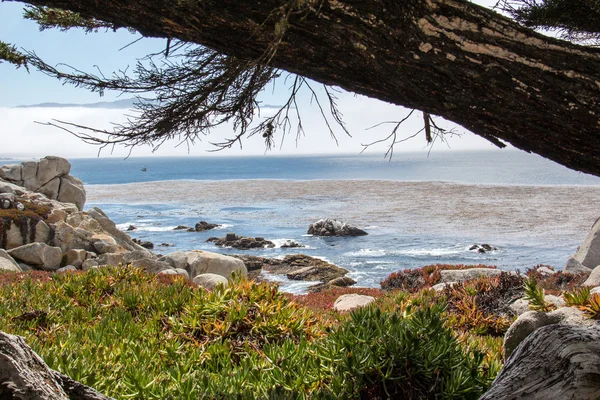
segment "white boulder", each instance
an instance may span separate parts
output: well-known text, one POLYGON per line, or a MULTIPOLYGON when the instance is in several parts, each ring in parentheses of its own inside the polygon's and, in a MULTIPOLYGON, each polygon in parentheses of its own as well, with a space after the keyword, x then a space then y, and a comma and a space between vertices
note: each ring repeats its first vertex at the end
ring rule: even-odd
POLYGON ((196 276, 193 278, 193 282, 202 287, 208 290, 212 290, 221 284, 221 285, 225 286, 228 284, 228 280, 223 276, 211 273, 205 273, 196 276))
POLYGON ((342 312, 345 311, 349 311, 356 308, 366 306, 373 302, 375 298, 371 296, 356 294, 345 294, 338 297, 334 303, 333 308, 334 310, 342 312))

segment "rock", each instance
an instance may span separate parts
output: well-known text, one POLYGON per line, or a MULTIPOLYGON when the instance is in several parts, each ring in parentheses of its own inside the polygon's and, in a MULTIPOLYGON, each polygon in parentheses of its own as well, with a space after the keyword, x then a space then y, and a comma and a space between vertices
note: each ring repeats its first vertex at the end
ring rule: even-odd
POLYGON ((233 257, 239 259, 243 261, 246 267, 248 272, 253 271, 260 271, 263 267, 263 265, 281 266, 283 260, 247 255, 230 255, 233 257))
POLYGON ((0 209, 4 209, 4 210, 13 208, 13 200, 12 202, 9 198, 3 197, 1 198, 0 199, 0 209))
POLYGON ((72 249, 78 249, 95 250, 92 243, 93 233, 80 228, 75 228, 67 223, 62 221, 60 221, 54 224, 54 233, 53 244, 58 247, 59 247, 65 252, 72 249))
POLYGON ((223 255, 215 253, 198 250, 185 252, 177 252, 169 254, 159 259, 166 262, 173 268, 182 268, 188 271, 189 275, 192 279, 198 275, 205 273, 211 273, 223 276, 229 279, 233 272, 237 271, 247 276, 247 269, 242 261, 233 257, 223 255))
POLYGON ((593 225, 583 243, 579 248, 573 258, 585 267, 594 268, 600 264, 600 218, 598 218, 593 225))
POLYGON ((269 265, 264 268, 269 272, 275 274, 286 274, 289 279, 296 280, 328 282, 334 279, 344 276, 348 271, 335 265, 320 259, 300 254, 286 255, 279 265, 269 265))
POLYGON ((124 258, 124 254, 122 253, 105 253, 100 255, 93 261, 97 262, 99 266, 107 266, 105 265, 114 266, 118 266, 118 265, 123 263, 124 258))
POLYGON ((190 229, 193 230, 194 230, 193 228, 183 225, 179 225, 172 230, 185 230, 189 231, 190 229))
POLYGON ((506 361, 501 371, 493 382, 491 387, 479 400, 548 399, 565 399, 592 400, 600 398, 600 330, 596 327, 585 327, 566 325, 541 327, 527 337, 506 361))
POLYGON ((307 233, 317 236, 358 236, 367 235, 368 233, 363 230, 337 220, 327 218, 329 219, 322 219, 310 225, 307 233))
POLYGON ((19 263, 18 262, 19 266, 23 272, 27 272, 30 271, 35 270, 37 269, 27 264, 23 263, 19 263))
POLYGON ((346 276, 342 276, 331 280, 327 283, 330 285, 340 287, 346 287, 354 285, 358 282, 351 278, 346 276))
POLYGON ((66 159, 59 157, 52 156, 48 156, 43 158, 39 162, 36 177, 40 187, 47 184, 47 183, 56 178, 61 176, 66 175, 70 172, 71 167, 70 163, 66 159))
POLYGON ((34 241, 37 242, 48 243, 51 237, 52 233, 50 227, 42 220, 41 220, 35 225, 34 229, 35 233, 34 237, 34 241))
POLYGON ((1 180, 0 181, 0 193, 6 193, 10 194, 21 195, 25 193, 26 192, 25 188, 15 184, 1 180))
POLYGON ((185 269, 176 268, 178 269, 174 269, 175 272, 179 275, 185 276, 183 277, 188 280, 190 279, 189 274, 185 269))
POLYGON ((456 282, 460 282, 464 281, 478 278, 483 277, 491 277, 499 275, 502 271, 497 269, 485 268, 471 268, 473 269, 455 270, 440 270, 441 279, 440 277, 440 283, 456 282))
POLYGON ((600 286, 600 265, 597 265, 592 271, 587 279, 582 285, 583 286, 590 286, 594 287, 596 286, 600 286))
POLYGON ((546 301, 552 304, 553 304, 558 308, 565 307, 566 303, 564 299, 561 297, 553 295, 545 295, 544 298, 546 301))
POLYGON ((116 240, 112 236, 104 234, 94 234, 91 239, 94 249, 100 254, 108 253, 112 253, 118 250, 118 246, 116 240))
POLYGON ((481 253, 486 253, 488 252, 497 250, 497 248, 488 244, 484 243, 485 244, 475 244, 469 247, 469 251, 475 251, 481 253))
POLYGON ((44 195, 49 199, 56 199, 58 196, 58 194, 60 186, 60 179, 59 177, 55 177, 55 178, 51 180, 36 190, 36 192, 40 193, 44 195))
POLYGON ((123 255, 123 263, 125 264, 129 264, 133 262, 139 260, 152 258, 150 257, 149 257, 147 252, 137 251, 138 250, 134 251, 128 252, 123 255))
POLYGON ((197 276, 193 278, 193 282, 202 287, 208 290, 212 290, 220 284, 227 287, 228 281, 224 276, 211 273, 204 273, 197 276))
POLYGON ((98 268, 99 264, 95 259, 88 259, 82 263, 81 269, 84 271, 87 271, 94 268, 98 268))
POLYGON ((13 261, 12 262, 5 258, 0 257, 0 271, 2 271, 21 272, 22 270, 19 266, 18 264, 13 261))
POLYGON ((568 259, 567 264, 564 269, 564 272, 566 272, 574 274, 585 273, 589 275, 591 273, 592 269, 584 266, 578 261, 575 258, 575 254, 568 259))
POLYGON ((132 231, 137 229, 137 227, 133 225, 129 225, 129 227, 125 230, 128 231, 132 231))
POLYGON ((67 265, 71 265, 79 269, 83 263, 87 258, 87 251, 83 249, 72 249, 67 251, 64 256, 64 260, 67 265))
POLYGON ((3 265, 0 269, 8 270, 21 271, 21 269, 19 265, 5 250, 1 249, 0 250, 0 262, 4 264, 3 265))
POLYGON ((293 240, 287 240, 282 244, 281 244, 280 248, 300 248, 304 247, 304 246, 293 240))
POLYGON ((148 241, 142 241, 138 239, 134 238, 133 237, 132 241, 142 247, 148 249, 152 249, 154 248, 154 244, 152 242, 148 241))
POLYGON ((197 223, 196 222, 194 230, 197 232, 200 232, 213 229, 222 226, 218 224, 207 223, 206 221, 201 221, 197 223))
POLYGON ((529 301, 524 299, 525 298, 521 298, 514 301, 514 302, 509 305, 509 309, 514 315, 519 316, 527 312, 531 311, 529 307, 529 301))
POLYGON ((0 167, 0 179, 15 182, 22 182, 22 166, 19 164, 6 164, 1 166, 0 167))
POLYGON ((77 271, 77 269, 75 266, 71 265, 67 265, 64 267, 62 267, 55 271, 58 273, 63 273, 71 271, 77 271))
POLYGON ((228 233, 224 238, 218 238, 212 237, 208 239, 207 238, 207 242, 214 242, 216 246, 225 247, 230 247, 245 250, 256 248, 274 248, 276 244, 261 237, 250 238, 248 237, 239 237, 232 233, 228 233))
POLYGON ((545 266, 542 266, 538 268, 537 267, 536 271, 545 277, 556 274, 557 272, 550 268, 545 266))
POLYGON ((113 237, 119 246, 126 250, 132 251, 136 250, 145 251, 147 255, 150 259, 153 255, 150 251, 134 243, 128 235, 117 228, 115 223, 106 216, 102 210, 96 207, 92 207, 88 212, 88 215, 98 222, 99 225, 105 233, 113 237))
POLYGON ((437 292, 444 290, 446 287, 447 286, 451 287, 455 285, 458 282, 450 281, 449 282, 439 283, 432 286, 432 289, 436 291, 437 292))
POLYGON ((132 262, 131 261, 131 265, 138 268, 142 268, 151 273, 158 273, 165 270, 173 269, 169 263, 153 258, 145 258, 143 259, 136 260, 132 262))
POLYGON ((526 312, 519 316, 506 332, 504 340, 504 353, 505 359, 508 359, 512 353, 523 340, 535 330, 544 326, 554 324, 568 325, 595 326, 600 327, 599 323, 586 317, 582 311, 574 307, 563 307, 548 313, 533 311, 526 312))
POLYGON ((62 257, 62 250, 58 247, 52 247, 42 243, 31 243, 9 250, 8 252, 11 257, 37 267, 48 270, 55 270, 60 268, 62 257))
POLYGON ((111 400, 110 398, 64 375, 49 368, 44 362, 25 342, 24 338, 0 332, 0 357, 2 364, 0 371, 0 380, 2 384, 1 395, 2 399, 55 400, 111 400))
POLYGON ((591 295, 598 293, 600 293, 600 286, 596 286, 598 287, 595 287, 590 290, 590 294, 593 294, 591 295))
POLYGON ((56 198, 59 201, 67 203, 71 203, 75 204, 77 208, 82 211, 86 200, 86 193, 84 187, 83 182, 77 178, 67 175, 60 178, 60 189, 56 198))
POLYGON ((358 294, 346 294, 337 298, 334 303, 333 309, 340 312, 347 311, 360 307, 366 306, 373 302, 375 298, 371 296, 362 295, 358 294))

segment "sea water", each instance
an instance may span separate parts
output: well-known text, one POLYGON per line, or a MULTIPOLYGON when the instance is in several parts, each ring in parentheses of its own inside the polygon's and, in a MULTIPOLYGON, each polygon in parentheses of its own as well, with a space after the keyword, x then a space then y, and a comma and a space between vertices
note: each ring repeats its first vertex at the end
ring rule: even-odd
MULTIPOLYGON (((417 204, 402 216, 388 214, 385 208, 373 212, 368 193, 352 193, 352 186, 342 195, 315 194, 292 196, 264 195, 228 189, 221 202, 218 195, 206 196, 201 191, 183 196, 175 190, 168 192, 174 181, 186 188, 196 181, 229 181, 228 188, 236 187, 235 182, 253 181, 266 190, 285 187, 285 182, 275 186, 267 184, 272 180, 296 182, 295 189, 315 180, 340 181, 382 181, 382 185, 372 184, 370 191, 375 192, 385 189, 385 181, 418 182, 454 182, 468 185, 545 186, 600 187, 600 178, 575 172, 537 156, 515 151, 482 152, 439 152, 428 156, 421 154, 398 154, 390 162, 377 155, 274 157, 177 157, 72 159, 72 174, 82 179, 91 195, 102 189, 108 189, 108 195, 87 203, 85 207, 98 206, 124 231, 132 224, 137 229, 127 232, 133 237, 154 242, 156 253, 166 254, 174 251, 199 249, 227 254, 243 253, 268 257, 283 257, 287 254, 301 253, 324 259, 349 270, 349 276, 358 281, 358 286, 378 287, 381 280, 394 271, 436 263, 496 265, 503 269, 523 271, 540 263, 562 268, 586 232, 576 237, 559 234, 560 228, 550 236, 533 232, 503 232, 492 226, 479 229, 467 228, 460 219, 442 218, 443 210, 419 217, 420 208, 417 204), (344 196, 362 196, 366 200, 352 202, 355 214, 363 216, 360 227, 370 235, 357 237, 317 237, 306 234, 308 225, 316 220, 316 216, 336 218, 338 214, 347 214, 344 196), (229 232, 251 237, 261 236, 278 244, 274 249, 255 249, 247 251, 218 247, 205 240, 212 236, 223 236, 229 232), (221 224, 220 228, 205 232, 175 231, 177 225, 193 226, 200 220, 221 224), (496 251, 481 253, 470 250, 471 244, 487 242, 497 247, 496 251), (127 183, 153 182, 145 188, 143 199, 133 197, 134 188, 127 183), (302 243, 303 248, 280 248, 281 243, 288 239, 302 243), (448 225, 441 229, 434 228, 442 224, 448 225)), ((282 277, 265 275, 267 279, 279 281, 285 291, 302 292, 308 287, 306 283, 291 282, 282 277)), ((592 201, 589 207, 599 209, 589 214, 599 216, 600 206, 592 201)), ((506 218, 512 218, 508 209, 506 218)))

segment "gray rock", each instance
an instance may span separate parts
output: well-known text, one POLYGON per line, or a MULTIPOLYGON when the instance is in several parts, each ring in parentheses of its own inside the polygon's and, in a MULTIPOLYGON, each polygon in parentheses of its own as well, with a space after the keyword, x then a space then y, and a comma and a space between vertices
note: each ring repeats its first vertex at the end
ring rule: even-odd
POLYGON ((6 164, 1 166, 0 167, 0 179, 16 182, 22 182, 22 169, 21 164, 6 164))
POLYGON ((335 300, 333 307, 334 310, 342 312, 345 311, 349 311, 356 308, 366 306, 373 302, 375 298, 371 296, 362 295, 358 294, 346 294, 342 295, 335 300))
POLYGON ((39 163, 34 161, 26 161, 21 163, 22 171, 22 180, 25 184, 28 180, 35 179, 36 179, 38 168, 39 163))
POLYGON ((62 202, 71 203, 75 204, 79 210, 83 209, 86 199, 86 194, 84 186, 82 181, 70 175, 66 175, 60 179, 60 188, 57 199, 62 202))
POLYGON ((556 274, 558 272, 544 266, 537 268, 537 272, 541 274, 543 276, 548 276, 556 274))
POLYGON ((594 287, 596 286, 600 286, 600 264, 593 269, 588 278, 582 285, 583 286, 590 286, 594 287))
POLYGON ((158 272, 159 276, 160 274, 171 275, 179 275, 183 276, 186 280, 189 280, 189 275, 187 271, 183 269, 168 269, 158 272))
POLYGON ((592 320, 586 317, 582 311, 574 307, 564 307, 548 313, 534 311, 530 311, 520 315, 507 331, 504 340, 504 356, 506 360, 513 352, 522 341, 530 334, 537 329, 552 324, 570 325, 591 326, 600 326, 597 321, 592 320))
POLYGON ((368 233, 360 229, 343 222, 332 219, 326 218, 328 219, 322 219, 310 225, 307 233, 317 236, 359 236, 368 235, 368 233))
POLYGON ((51 230, 47 224, 42 220, 41 220, 36 224, 35 228, 35 232, 34 241, 37 242, 48 243, 49 240, 51 235, 51 230))
POLYGON ((346 287, 351 286, 357 283, 355 280, 349 277, 345 276, 341 277, 340 277, 330 280, 327 284, 334 286, 342 287, 346 287))
POLYGON ((14 184, 6 181, 0 180, 0 193, 6 193, 18 195, 22 195, 26 192, 25 188, 24 188, 19 185, 14 184))
POLYGON ((579 248, 573 258, 578 261, 584 266, 590 268, 594 268, 600 264, 600 217, 594 223, 583 243, 579 248))
POLYGON ((93 233, 80 228, 75 228, 63 221, 60 221, 54 224, 54 237, 53 241, 54 245, 61 248, 65 252, 72 249, 76 249, 95 250, 92 245, 92 239, 93 233))
POLYGON ((202 287, 208 290, 212 290, 220 284, 227 287, 228 281, 224 276, 211 273, 204 273, 199 275, 198 275, 193 278, 193 282, 202 287))
POLYGON ((175 270, 178 275, 181 275, 185 277, 185 279, 189 280, 190 279, 189 274, 185 269, 177 268, 175 270))
POLYGON ((18 263, 5 251, 7 250, 0 249, 0 260, 4 260, 4 261, 9 263, 13 265, 10 267, 5 263, 3 268, 1 269, 10 270, 21 271, 21 268, 20 268, 18 263))
POLYGON ((590 294, 596 294, 596 293, 600 294, 600 286, 596 286, 598 287, 595 287, 590 290, 590 294))
POLYGON ((87 251, 83 249, 71 249, 65 253, 64 259, 65 257, 66 264, 71 265, 79 269, 83 263, 87 258, 87 251))
POLYGON ((101 254, 108 253, 113 253, 117 251, 118 247, 117 243, 115 239, 109 235, 101 234, 94 234, 91 239, 93 247, 97 253, 101 254))
POLYGON ((144 259, 149 258, 147 252, 144 252, 136 250, 124 254, 123 262, 126 264, 129 264, 135 261, 144 259))
POLYGON ((154 258, 145 258, 143 259, 136 260, 132 262, 131 261, 131 265, 138 268, 142 268, 151 273, 158 273, 165 270, 173 269, 170 264, 166 262, 160 261, 154 258))
POLYGON ((60 178, 56 177, 45 184, 35 191, 44 195, 49 199, 55 199, 57 198, 60 186, 60 178))
POLYGON ((0 257, 0 271, 2 271, 21 272, 22 271, 20 267, 16 263, 12 262, 7 259, 3 258, 0 257))
POLYGON ((88 259, 82 263, 81 269, 84 271, 87 271, 94 268, 98 268, 99 264, 97 260, 96 262, 96 259, 88 259))
POLYGON ((102 210, 97 207, 92 207, 88 212, 89 216, 96 220, 102 229, 116 240, 117 244, 127 250, 132 251, 137 250, 146 252, 148 258, 153 257, 153 253, 134 243, 128 235, 117 228, 115 223, 106 216, 102 210))
POLYGON ((37 269, 27 264, 23 263, 19 263, 19 266, 23 272, 27 272, 30 271, 35 270, 37 269))
POLYGON ((567 264, 564 269, 564 272, 573 273, 571 274, 587 273, 588 275, 591 273, 592 269, 584 266, 578 261, 575 258, 575 254, 568 259, 567 264))
POLYGON ((210 252, 197 250, 186 252, 175 252, 158 259, 169 264, 171 268, 180 268, 188 271, 190 278, 192 278, 203 273, 212 273, 229 278, 234 271, 238 271, 247 276, 247 270, 243 261, 232 257, 210 252))
POLYGON ((66 175, 70 172, 71 166, 69 162, 65 158, 50 156, 48 156, 41 159, 38 165, 37 176, 37 180, 40 186, 46 185, 47 183, 56 178, 61 176, 66 175))
POLYGON ((55 271, 58 273, 63 273, 71 271, 77 271, 77 269, 75 266, 71 265, 67 265, 64 267, 60 268, 57 270, 55 271))
POLYGON ((177 251, 179 252, 174 252, 166 255, 158 259, 161 261, 164 261, 170 264, 173 268, 177 269, 178 268, 184 269, 188 266, 187 260, 187 256, 186 252, 182 251, 177 251))
POLYGON ((123 253, 105 253, 100 255, 94 260, 101 266, 107 265, 112 266, 118 266, 118 265, 123 263, 124 255, 123 253))
POLYGON ((483 277, 493 277, 499 275, 502 271, 497 269, 479 268, 471 268, 473 269, 457 270, 440 270, 441 279, 440 277, 440 283, 456 282, 460 282, 468 280, 475 279, 483 277))
POLYGON ((531 311, 529 307, 529 301, 524 299, 525 298, 521 298, 516 300, 508 306, 510 310, 514 315, 519 316, 527 312, 531 311))
POLYGON ((62 253, 61 248, 48 246, 47 244, 41 243, 31 243, 10 250, 8 251, 9 255, 15 259, 40 268, 48 270, 55 270, 61 267, 62 253))

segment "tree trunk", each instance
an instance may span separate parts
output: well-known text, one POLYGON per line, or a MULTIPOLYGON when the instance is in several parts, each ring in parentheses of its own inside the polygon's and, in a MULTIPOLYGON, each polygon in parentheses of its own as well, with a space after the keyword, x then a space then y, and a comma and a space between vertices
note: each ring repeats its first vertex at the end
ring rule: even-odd
POLYGON ((285 32, 270 62, 274 66, 331 85, 337 85, 349 91, 444 117, 497 144, 499 139, 524 150, 534 152, 571 168, 600 176, 600 50, 578 46, 537 34, 494 12, 463 0, 286 0, 241 1, 237 0, 108 0, 26 0, 27 3, 62 8, 135 29, 148 36, 176 38, 201 44, 237 57, 257 59, 263 55, 279 33, 285 32), (290 17, 283 17, 292 7, 290 17))
POLYGON ((43 361, 24 341, 21 337, 0 332, 0 399, 27 400, 112 400, 93 389, 79 383, 49 368, 43 361))
POLYGON ((600 329, 596 327, 586 327, 563 325, 549 325, 536 330, 525 339, 507 361, 488 392, 479 400, 544 399, 596 400, 600 397, 600 329))

